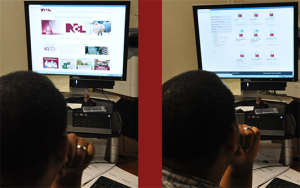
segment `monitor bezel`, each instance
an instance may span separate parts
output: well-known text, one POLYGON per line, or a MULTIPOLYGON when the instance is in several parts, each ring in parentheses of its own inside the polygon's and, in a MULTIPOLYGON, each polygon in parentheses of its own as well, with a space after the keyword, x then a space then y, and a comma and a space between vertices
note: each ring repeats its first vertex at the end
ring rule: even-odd
POLYGON ((294 8, 294 62, 294 78, 238 78, 226 77, 222 77, 222 79, 241 79, 241 81, 250 82, 255 81, 255 82, 259 81, 276 82, 294 82, 298 81, 298 27, 298 2, 285 2, 281 3, 262 3, 240 4, 224 4, 198 5, 194 5, 193 7, 194 27, 195 31, 196 47, 197 53, 198 69, 202 69, 201 47, 200 42, 200 38, 198 21, 197 12, 198 9, 209 9, 230 8, 246 8, 255 7, 270 7, 289 6, 293 6, 294 8))
POLYGON ((32 68, 32 56, 31 43, 30 28, 29 9, 29 5, 126 5, 125 20, 124 45, 123 64, 123 71, 122 76, 109 76, 91 75, 87 75, 65 74, 44 74, 47 75, 53 75, 70 76, 71 79, 82 79, 110 81, 126 81, 127 75, 127 65, 128 51, 129 29, 130 6, 130 1, 84 1, 80 0, 82 1, 24 1, 25 17, 26 34, 27 48, 28 70, 33 71, 32 68))

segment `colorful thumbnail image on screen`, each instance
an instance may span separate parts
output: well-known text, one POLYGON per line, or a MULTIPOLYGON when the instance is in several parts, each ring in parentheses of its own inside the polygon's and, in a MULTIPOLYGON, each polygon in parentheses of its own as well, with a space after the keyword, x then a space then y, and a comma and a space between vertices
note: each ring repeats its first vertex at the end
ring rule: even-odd
POLYGON ((94 70, 110 70, 110 60, 106 60, 94 59, 94 70))
POLYGON ((88 55, 109 55, 109 52, 108 47, 102 46, 85 46, 85 54, 88 55))

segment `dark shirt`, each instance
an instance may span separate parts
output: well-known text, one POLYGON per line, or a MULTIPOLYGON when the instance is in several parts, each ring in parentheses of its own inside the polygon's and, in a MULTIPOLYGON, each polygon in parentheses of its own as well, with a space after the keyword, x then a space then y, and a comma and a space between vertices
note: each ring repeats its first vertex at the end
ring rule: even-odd
POLYGON ((176 171, 165 166, 162 166, 162 187, 171 188, 171 187, 174 188, 220 188, 219 186, 206 180, 192 176, 176 171))

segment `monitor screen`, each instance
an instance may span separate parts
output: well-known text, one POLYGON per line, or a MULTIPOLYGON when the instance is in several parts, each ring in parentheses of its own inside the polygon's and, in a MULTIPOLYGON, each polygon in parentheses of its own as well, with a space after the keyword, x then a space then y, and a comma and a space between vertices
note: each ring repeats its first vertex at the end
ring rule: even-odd
POLYGON ((114 80, 126 80, 128 34, 130 2, 96 1, 92 2, 84 1, 44 1, 40 2, 36 1, 29 2, 25 0, 25 10, 27 37, 28 63, 29 70, 42 74, 57 75, 69 75, 82 78, 92 78, 114 80))
POLYGON ((291 3, 275 3, 253 4, 235 4, 194 6, 193 8, 195 27, 197 50, 199 69, 215 72, 221 78, 239 78, 245 81, 296 81, 298 78, 297 72, 298 58, 297 49, 298 31, 297 33, 298 23, 298 2, 291 3))

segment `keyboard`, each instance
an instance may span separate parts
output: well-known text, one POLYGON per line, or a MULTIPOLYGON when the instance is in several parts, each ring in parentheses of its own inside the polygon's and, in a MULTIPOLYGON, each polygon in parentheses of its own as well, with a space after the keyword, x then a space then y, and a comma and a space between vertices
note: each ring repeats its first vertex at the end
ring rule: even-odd
POLYGON ((300 188, 300 185, 298 185, 294 183, 278 178, 274 178, 266 187, 267 188, 300 188))
POLYGON ((100 177, 99 177, 97 181, 90 187, 92 188, 130 188, 130 187, 118 182, 103 176, 102 176, 100 177))

